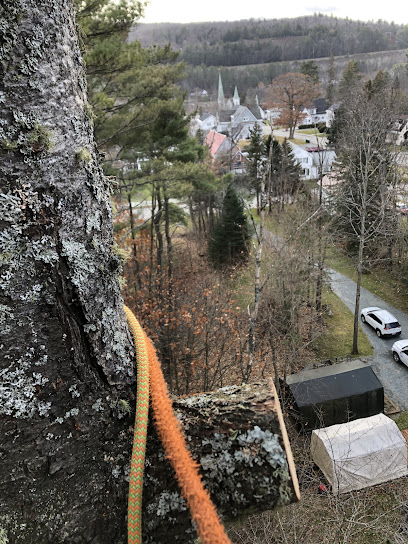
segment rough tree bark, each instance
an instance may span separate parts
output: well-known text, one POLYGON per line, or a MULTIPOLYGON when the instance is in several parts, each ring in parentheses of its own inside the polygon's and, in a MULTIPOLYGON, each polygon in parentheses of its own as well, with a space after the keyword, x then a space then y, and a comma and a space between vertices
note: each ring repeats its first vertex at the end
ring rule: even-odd
MULTIPOLYGON (((0 534, 2 542, 26 544, 118 544, 126 542, 126 508, 135 380, 134 355, 124 316, 118 280, 119 261, 112 234, 109 188, 102 174, 93 137, 92 118, 87 104, 85 79, 76 34, 72 3, 65 0, 4 0, 0 9, 0 108, 0 330, 0 534)), ((236 515, 253 504, 263 508, 295 499, 284 465, 276 465, 276 475, 261 472, 270 464, 269 454, 281 462, 285 457, 278 448, 281 432, 271 424, 274 419, 266 408, 272 401, 265 398, 258 406, 259 415, 252 417, 250 408, 241 412, 236 405, 229 424, 225 416, 221 432, 205 409, 205 400, 184 401, 196 420, 200 418, 193 406, 203 408, 203 415, 190 437, 210 486, 227 515, 236 515), (232 512, 222 504, 232 472, 239 474, 246 462, 249 467, 241 507, 238 482, 232 512), (208 473, 206 460, 211 451, 221 462, 217 473, 208 473), (276 494, 279 477, 282 493, 276 494), (229 466, 228 450, 234 463, 229 466)), ((166 480, 166 462, 150 453, 146 461, 158 471, 146 475, 146 538, 155 543, 155 527, 165 530, 171 523, 166 491, 172 499, 175 479, 166 480), (154 521, 161 514, 161 525, 154 521)), ((234 404, 232 395, 214 405, 227 407, 234 404)), ((149 452, 155 450, 153 432, 149 452)))
POLYGON ((7 533, 9 542, 47 543, 52 542, 116 542, 123 531, 126 509, 126 473, 130 446, 121 401, 129 401, 135 379, 132 350, 124 317, 117 273, 120 263, 113 244, 109 191, 99 166, 86 94, 86 86, 74 21, 72 3, 59 0, 34 1, 8 0, 0 7, 2 38, 0 56, 2 75, 0 82, 1 123, 0 127, 1 225, 0 243, 1 259, 0 426, 1 444, 0 525, 7 533))

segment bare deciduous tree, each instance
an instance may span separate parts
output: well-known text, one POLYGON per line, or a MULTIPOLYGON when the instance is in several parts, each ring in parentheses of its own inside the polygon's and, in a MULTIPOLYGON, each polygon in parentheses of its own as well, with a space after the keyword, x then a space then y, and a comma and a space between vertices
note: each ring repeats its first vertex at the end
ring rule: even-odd
POLYGON ((279 109, 281 113, 278 122, 289 129, 289 138, 293 139, 296 126, 304 116, 302 112, 305 107, 310 106, 319 94, 319 87, 312 78, 300 73, 287 73, 274 79, 272 83, 265 91, 265 102, 271 107, 279 109))
POLYGON ((353 353, 358 354, 357 341, 360 293, 361 281, 368 245, 373 246, 386 236, 389 219, 394 211, 394 188, 397 182, 396 152, 391 152, 387 138, 392 112, 392 108, 387 86, 373 92, 371 87, 353 91, 344 107, 345 112, 336 147, 339 166, 337 173, 342 182, 337 185, 337 190, 334 198, 337 212, 337 226, 349 245, 354 247, 357 254, 356 268, 357 272, 353 341, 353 353))

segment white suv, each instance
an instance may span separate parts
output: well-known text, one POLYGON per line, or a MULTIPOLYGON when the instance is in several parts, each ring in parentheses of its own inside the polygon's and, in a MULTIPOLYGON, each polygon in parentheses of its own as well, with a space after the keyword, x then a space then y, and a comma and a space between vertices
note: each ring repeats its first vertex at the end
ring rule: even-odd
POLYGON ((361 319, 363 323, 367 323, 374 328, 378 337, 397 335, 401 334, 401 326, 397 319, 392 314, 386 310, 383 310, 377 307, 369 307, 361 310, 361 319))
POLYGON ((408 366, 408 340, 400 340, 396 342, 395 342, 392 347, 392 351, 393 357, 396 362, 401 362, 408 366))

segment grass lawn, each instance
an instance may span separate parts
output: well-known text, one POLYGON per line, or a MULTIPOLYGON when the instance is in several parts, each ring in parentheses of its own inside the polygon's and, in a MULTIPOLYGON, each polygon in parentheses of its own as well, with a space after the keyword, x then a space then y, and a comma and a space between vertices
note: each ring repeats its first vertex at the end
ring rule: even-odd
MULTIPOLYGON (((397 277, 386 270, 376 270, 370 274, 364 274, 362 277, 362 286, 374 294, 378 296, 396 308, 404 312, 408 312, 408 290, 406 284, 397 277)), ((327 253, 327 265, 356 282, 357 276, 353 260, 345 255, 333 246, 327 253)))
MULTIPOLYGON (((286 138, 286 139, 294 144, 299 145, 304 145, 305 143, 305 141, 301 139, 295 139, 297 138, 290 139, 286 138)), ((274 133, 274 139, 280 144, 282 144, 285 138, 285 137, 280 136, 276 136, 274 133)))
POLYGON ((237 146, 240 149, 238 150, 242 150, 244 147, 249 145, 250 143, 250 139, 242 139, 238 141, 237 146))
POLYGON ((402 412, 395 418, 394 419, 399 429, 402 430, 408 429, 408 411, 404 411, 406 412, 402 412))
MULTIPOLYGON (((353 333, 353 315, 347 307, 333 292, 326 288, 323 297, 323 303, 332 307, 332 316, 326 316, 325 321, 326 329, 323 335, 313 342, 313 347, 317 353, 318 359, 332 359, 338 357, 343 357, 351 354, 353 333)), ((366 336, 359 325, 358 346, 359 356, 368 356, 373 354, 373 349, 366 336)))
POLYGON ((321 133, 317 131, 314 129, 303 129, 299 130, 296 130, 297 133, 305 134, 314 135, 318 137, 323 137, 327 136, 325 133, 321 133))

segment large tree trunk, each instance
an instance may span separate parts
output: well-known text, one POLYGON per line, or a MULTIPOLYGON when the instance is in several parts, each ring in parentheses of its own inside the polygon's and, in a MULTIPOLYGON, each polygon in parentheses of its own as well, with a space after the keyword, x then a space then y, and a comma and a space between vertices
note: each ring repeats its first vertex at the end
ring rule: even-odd
POLYGON ((132 349, 123 312, 117 274, 120 263, 114 250, 109 193, 99 166, 86 94, 86 86, 74 21, 72 3, 64 0, 24 1, 9 0, 0 8, 4 42, 0 50, 2 75, 0 79, 1 124, 0 133, 1 224, 0 247, 1 254, 0 431, 1 440, 0 527, 4 528, 10 542, 51 543, 116 543, 125 532, 127 483, 125 479, 129 456, 130 438, 122 416, 120 399, 130 401, 130 385, 135 383, 132 349))
MULTIPOLYGON (((126 542, 126 515, 132 419, 127 406, 133 406, 135 381, 134 355, 122 307, 118 278, 120 264, 113 241, 109 192, 100 168, 86 96, 86 87, 74 22, 72 3, 65 0, 5 0, 0 8, 3 38, 0 50, 0 178, 2 191, 0 195, 0 321, 1 331, 0 354, 0 536, 10 544, 118 544, 126 542)), ((198 400, 192 402, 193 419, 200 421, 190 439, 216 500, 228 515, 234 515, 253 506, 263 508, 293 500, 294 496, 284 463, 273 466, 267 458, 271 451, 279 464, 285 457, 278 445, 281 432, 272 425, 274 418, 266 407, 277 407, 271 400, 258 401, 257 392, 249 404, 259 405, 260 417, 252 416, 250 407, 242 412, 231 397, 224 402, 232 405, 231 421, 226 416, 217 423, 198 400), (225 496, 233 471, 237 473, 232 510, 228 511, 225 496), (205 462, 211 453, 220 459, 219 471, 212 474, 205 462), (258 457, 250 458, 263 448, 264 472, 259 472, 258 457), (238 484, 243 471, 247 475, 241 491, 238 484)), ((155 465, 158 474, 146 477, 146 535, 156 535, 158 515, 162 515, 159 532, 172 525, 166 490, 172 489, 165 478, 165 462, 153 455, 157 446, 150 446, 146 465, 155 465), (159 488, 163 502, 157 502, 159 488)), ((171 528, 173 540, 185 541, 186 520, 178 528, 171 528)))

